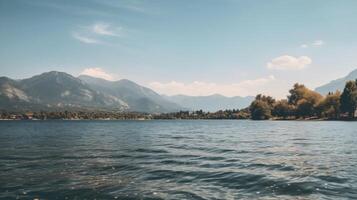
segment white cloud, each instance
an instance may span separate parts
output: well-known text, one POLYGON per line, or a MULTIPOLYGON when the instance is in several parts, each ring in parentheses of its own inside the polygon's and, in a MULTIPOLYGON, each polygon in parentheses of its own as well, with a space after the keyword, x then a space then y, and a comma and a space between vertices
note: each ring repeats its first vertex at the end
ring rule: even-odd
POLYGON ((283 56, 278 57, 267 63, 267 67, 268 69, 281 70, 300 70, 306 68, 306 66, 312 63, 312 62, 311 58, 307 57, 308 56, 295 57, 287 55, 283 55, 283 56))
POLYGON ((316 40, 311 44, 314 46, 321 46, 325 44, 326 43, 322 40, 316 40))
POLYGON ((326 43, 322 40, 316 40, 314 41, 310 44, 303 44, 299 46, 302 48, 308 48, 309 46, 313 46, 318 47, 323 45, 326 43))
POLYGON ((226 84, 219 84, 210 82, 206 82, 196 81, 189 83, 185 83, 174 81, 169 82, 165 83, 159 82, 153 82, 149 83, 149 87, 158 92, 162 94, 171 95, 175 95, 179 94, 195 96, 202 96, 216 94, 221 94, 227 96, 240 96, 255 95, 258 93, 263 93, 266 89, 267 84, 272 83, 276 81, 275 77, 271 75, 271 76, 261 78, 252 80, 245 80, 238 83, 226 84))
POLYGON ((83 70, 80 74, 82 75, 86 75, 90 76, 104 79, 112 81, 115 79, 114 75, 110 74, 106 72, 101 68, 87 68, 83 70))
POLYGON ((72 34, 73 37, 81 42, 88 44, 107 44, 103 41, 105 41, 105 36, 118 37, 122 35, 122 27, 114 27, 107 23, 95 23, 89 26, 79 26, 72 34))
POLYGON ((105 23, 96 23, 92 25, 91 29, 95 34, 107 36, 120 36, 120 34, 119 33, 122 28, 120 27, 113 27, 109 24, 105 23))
POLYGON ((85 36, 77 33, 73 33, 72 35, 73 37, 81 42, 88 44, 98 44, 101 42, 97 40, 96 39, 85 36))

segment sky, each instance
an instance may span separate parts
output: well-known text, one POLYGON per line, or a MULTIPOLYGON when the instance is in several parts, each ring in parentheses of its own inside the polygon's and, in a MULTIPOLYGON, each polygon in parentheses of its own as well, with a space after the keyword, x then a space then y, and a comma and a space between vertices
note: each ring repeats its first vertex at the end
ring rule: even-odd
POLYGON ((111 80, 128 79, 150 88, 161 94, 173 95, 177 94, 200 95, 221 94, 227 96, 246 96, 261 93, 280 98, 284 98, 294 83, 299 82, 312 89, 333 80, 346 75, 357 67, 357 1, 353 0, 336 1, 332 0, 181 0, 61 0, 57 1, 37 0, 0 0, 0 75, 20 79, 53 70, 66 72, 75 76, 86 74, 111 80))

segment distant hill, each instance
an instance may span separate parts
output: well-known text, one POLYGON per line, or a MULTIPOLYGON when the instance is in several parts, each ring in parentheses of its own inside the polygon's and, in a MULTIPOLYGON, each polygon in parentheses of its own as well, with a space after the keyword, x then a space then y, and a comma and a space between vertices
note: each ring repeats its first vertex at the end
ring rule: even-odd
POLYGON ((129 110, 133 110, 143 112, 171 112, 179 110, 183 108, 176 104, 169 101, 150 89, 139 85, 132 81, 124 79, 117 81, 109 81, 84 75, 82 75, 78 78, 86 83, 92 88, 106 95, 120 99, 128 106, 129 110))
POLYGON ((329 93, 330 92, 335 92, 336 90, 340 90, 342 93, 342 91, 344 88, 346 82, 352 80, 356 80, 357 78, 357 69, 351 72, 346 76, 342 78, 335 80, 334 80, 329 83, 316 88, 315 91, 320 93, 324 95, 329 93))
POLYGON ((246 97, 226 97, 221 95, 199 96, 187 96, 183 95, 169 96, 162 96, 150 89, 139 85, 132 81, 125 79, 117 81, 109 81, 102 79, 84 75, 79 76, 78 78, 63 72, 51 71, 25 79, 19 80, 14 80, 7 77, 0 77, 0 110, 19 111, 30 110, 34 111, 69 110, 118 111, 157 113, 173 112, 181 110, 195 110, 214 111, 228 109, 238 109, 247 107, 254 98, 250 96, 246 97))
POLYGON ((79 110, 83 109, 88 110, 114 110, 121 111, 154 112, 162 112, 177 111, 180 107, 173 103, 169 102, 153 91, 147 88, 140 86, 133 82, 128 80, 121 80, 116 82, 112 82, 100 79, 84 76, 77 78, 66 73, 53 71, 41 74, 27 79, 19 80, 15 80, 5 77, 0 77, 0 109, 5 110, 50 110, 67 109, 79 110))
POLYGON ((181 95, 169 96, 165 96, 167 99, 173 102, 178 104, 183 107, 187 108, 191 110, 198 110, 202 109, 203 110, 212 112, 220 110, 229 109, 239 109, 244 108, 250 105, 250 103, 254 100, 254 96, 240 97, 239 96, 233 97, 227 97, 222 95, 216 94, 215 95, 203 96, 189 96, 181 95))
POLYGON ((47 72, 27 79, 19 80, 13 80, 6 77, 0 78, 0 109, 11 110, 47 110, 70 109, 89 109, 93 108, 100 109, 106 109, 111 108, 121 110, 125 110, 127 106, 118 99, 107 96, 91 88, 85 83, 79 79, 62 72, 51 71, 53 72, 47 72))

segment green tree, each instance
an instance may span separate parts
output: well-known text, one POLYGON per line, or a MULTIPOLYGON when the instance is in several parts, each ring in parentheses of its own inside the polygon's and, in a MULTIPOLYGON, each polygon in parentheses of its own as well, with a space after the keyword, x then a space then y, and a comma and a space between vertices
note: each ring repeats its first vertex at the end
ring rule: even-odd
POLYGON ((254 100, 250 106, 251 118, 254 120, 263 120, 270 119, 271 117, 271 109, 267 102, 266 102, 259 100, 254 100))
POLYGON ((304 94, 307 88, 304 85, 296 83, 295 85, 294 83, 293 89, 289 90, 290 95, 288 97, 288 103, 290 104, 297 105, 297 102, 302 99, 303 99, 304 94))
POLYGON ((236 118, 239 119, 249 119, 250 117, 250 111, 248 106, 247 108, 246 108, 239 110, 237 114, 236 113, 236 118))
POLYGON ((273 106, 274 102, 275 104, 275 99, 272 98, 272 97, 259 94, 260 95, 257 95, 255 99, 251 104, 249 108, 251 117, 254 120, 264 120, 269 119, 272 117, 271 113, 273 106))
POLYGON ((325 117, 331 119, 338 119, 340 115, 340 108, 341 104, 340 103, 340 99, 341 93, 338 91, 334 92, 336 93, 330 93, 321 101, 317 107, 318 113, 319 113, 319 117, 325 117))
POLYGON ((274 105, 272 112, 273 116, 280 117, 284 118, 284 119, 288 117, 293 115, 294 113, 295 107, 293 105, 289 104, 287 100, 284 99, 284 100, 277 101, 274 105))
POLYGON ((311 101, 306 100, 308 99, 302 99, 298 101, 296 107, 296 115, 299 117, 309 117, 313 116, 315 112, 314 111, 314 103, 311 101))
POLYGON ((258 94, 255 99, 256 100, 260 100, 266 102, 269 106, 273 107, 274 103, 276 102, 274 98, 270 96, 266 96, 261 94, 258 94))
POLYGON ((348 81, 346 84, 340 99, 341 105, 340 107, 342 112, 348 113, 349 118, 353 118, 356 110, 357 104, 357 85, 356 81, 348 81))
POLYGON ((290 95, 288 97, 288 103, 295 106, 296 107, 296 111, 295 115, 302 117, 314 116, 317 114, 317 110, 315 109, 318 104, 322 99, 322 96, 318 93, 307 88, 303 85, 296 83, 293 88, 289 91, 290 95))

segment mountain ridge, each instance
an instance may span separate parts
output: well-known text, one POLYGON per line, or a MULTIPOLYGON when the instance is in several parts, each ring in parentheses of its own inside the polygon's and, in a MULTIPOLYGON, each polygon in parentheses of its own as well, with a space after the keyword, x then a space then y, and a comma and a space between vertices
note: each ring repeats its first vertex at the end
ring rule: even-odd
POLYGON ((342 92, 347 81, 354 80, 356 80, 357 78, 357 69, 356 69, 352 71, 345 76, 331 81, 328 83, 315 88, 315 91, 320 93, 321 94, 325 95, 329 93, 330 92, 334 92, 337 90, 341 91, 342 92))
POLYGON ((103 109, 110 106, 114 106, 121 111, 124 108, 117 99, 109 98, 98 92, 92 89, 80 80, 64 72, 50 71, 52 72, 47 72, 24 79, 16 80, 8 78, 8 81, 0 83, 1 102, 7 102, 7 104, 2 103, 0 106, 3 109, 11 108, 22 109, 31 109, 35 110, 42 109, 50 110, 55 109, 85 109, 92 108, 103 109))
POLYGON ((0 110, 62 110, 66 109, 73 110, 101 110, 116 111, 139 112, 152 113, 175 112, 181 110, 198 110, 213 111, 228 109, 239 109, 247 107, 254 98, 253 96, 242 97, 238 96, 232 97, 227 97, 220 94, 215 94, 204 96, 175 95, 171 96, 161 95, 149 88, 140 85, 128 79, 123 79, 115 81, 111 81, 86 75, 82 75, 75 77, 65 72, 53 71, 49 71, 27 78, 15 80, 5 76, 0 77, 0 110))
POLYGON ((123 79, 116 81, 110 81, 89 76, 84 76, 82 75, 78 77, 89 85, 93 88, 99 90, 108 95, 116 97, 121 97, 123 101, 127 102, 129 107, 133 107, 140 108, 139 110, 144 110, 143 106, 150 108, 146 111, 153 112, 158 109, 164 112, 168 112, 181 110, 183 108, 173 103, 168 101, 154 91, 146 87, 138 85, 134 82, 127 79, 123 79))
POLYGON ((6 77, 0 77, 0 109, 5 110, 54 110, 58 109, 89 110, 101 110, 156 113, 178 111, 181 107, 173 103, 169 102, 153 91, 148 88, 143 87, 129 80, 120 80, 112 83, 103 79, 93 78, 91 79, 108 84, 100 89, 96 88, 94 83, 89 83, 82 79, 63 72, 54 71, 50 71, 24 79, 16 80, 6 77), (115 88, 109 88, 112 84, 116 86, 115 88), (113 95, 113 91, 116 91, 116 95, 113 95), (112 90, 112 93, 108 92, 112 90))

